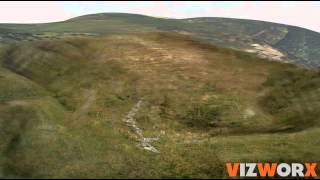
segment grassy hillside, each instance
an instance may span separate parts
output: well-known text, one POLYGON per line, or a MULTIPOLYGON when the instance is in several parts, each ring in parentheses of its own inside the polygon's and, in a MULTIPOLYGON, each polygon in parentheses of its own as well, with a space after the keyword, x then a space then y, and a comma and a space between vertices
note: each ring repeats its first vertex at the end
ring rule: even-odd
MULTIPOLYGON (((58 38, 62 36, 93 35, 109 34, 135 32, 176 32, 193 36, 207 42, 227 48, 233 48, 243 50, 256 50, 252 45, 257 44, 264 46, 269 46, 275 50, 280 51, 283 55, 280 61, 285 61, 310 67, 319 67, 319 54, 320 46, 319 44, 320 34, 306 29, 279 24, 260 21, 222 18, 213 18, 207 17, 184 19, 165 19, 133 14, 117 13, 102 13, 97 14, 82 16, 61 22, 40 24, 0 24, 0 35, 2 41, 13 40, 33 40, 53 37, 58 38)), ((269 59, 273 57, 268 54, 269 59)))
POLYGON ((318 137, 320 133, 319 122, 320 73, 315 70, 308 70, 291 65, 261 59, 252 54, 211 45, 181 34, 161 33, 128 33, 93 37, 72 37, 23 42, 5 45, 1 48, 0 91, 0 121, 1 135, 0 177, 71 178, 139 178, 217 178, 226 176, 224 163, 237 161, 256 162, 260 161, 283 162, 291 162, 320 161, 318 137), (123 120, 135 104, 140 101, 142 105, 134 116, 145 137, 159 137, 159 140, 151 143, 161 152, 157 154, 147 151, 138 146, 137 138, 123 120))

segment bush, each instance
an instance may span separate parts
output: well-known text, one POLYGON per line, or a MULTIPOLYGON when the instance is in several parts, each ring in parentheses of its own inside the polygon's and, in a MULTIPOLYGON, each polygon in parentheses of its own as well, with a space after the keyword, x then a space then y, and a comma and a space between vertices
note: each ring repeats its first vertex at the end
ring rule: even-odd
POLYGON ((292 129, 299 129, 307 127, 314 125, 320 114, 319 113, 320 91, 318 91, 320 88, 320 73, 316 71, 310 71, 296 68, 292 68, 277 72, 270 75, 267 80, 264 84, 264 87, 268 90, 265 94, 259 101, 260 106, 267 112, 274 116, 278 118, 277 122, 282 126, 290 127, 292 129))
POLYGON ((186 113, 182 118, 185 124, 191 127, 202 129, 207 129, 211 127, 215 127, 220 120, 221 115, 221 111, 220 107, 211 105, 209 104, 193 104, 187 111, 186 113))

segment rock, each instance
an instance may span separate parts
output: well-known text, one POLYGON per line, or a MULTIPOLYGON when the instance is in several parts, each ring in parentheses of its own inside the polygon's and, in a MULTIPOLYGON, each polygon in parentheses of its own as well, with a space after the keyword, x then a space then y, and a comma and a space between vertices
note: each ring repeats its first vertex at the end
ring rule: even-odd
POLYGON ((160 140, 158 139, 160 138, 145 138, 141 129, 138 127, 134 118, 141 106, 142 102, 142 100, 140 100, 136 105, 132 107, 132 108, 127 115, 123 121, 127 124, 126 125, 135 133, 138 143, 139 141, 139 147, 140 145, 143 149, 156 153, 160 153, 157 149, 150 144, 151 142, 160 140))

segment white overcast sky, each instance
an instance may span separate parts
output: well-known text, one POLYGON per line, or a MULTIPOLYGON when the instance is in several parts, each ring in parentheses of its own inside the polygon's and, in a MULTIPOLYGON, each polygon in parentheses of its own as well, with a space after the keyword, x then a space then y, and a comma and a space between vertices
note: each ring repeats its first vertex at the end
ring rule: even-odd
POLYGON ((220 1, 207 1, 203 2, 181 1, 177 2, 173 1, 169 2, 155 1, 144 2, 142 1, 125 1, 121 2, 111 1, 89 2, 83 1, 79 2, 75 1, 63 2, 56 1, 28 2, 20 2, 0 1, 0 23, 39 23, 60 21, 81 15, 88 14, 106 12, 118 12, 142 14, 159 17, 179 18, 200 17, 225 17, 247 19, 261 20, 299 26, 320 32, 320 1, 306 2, 299 2, 295 1, 279 2, 272 1, 272 2, 261 1, 253 2, 230 1, 226 2, 220 1))

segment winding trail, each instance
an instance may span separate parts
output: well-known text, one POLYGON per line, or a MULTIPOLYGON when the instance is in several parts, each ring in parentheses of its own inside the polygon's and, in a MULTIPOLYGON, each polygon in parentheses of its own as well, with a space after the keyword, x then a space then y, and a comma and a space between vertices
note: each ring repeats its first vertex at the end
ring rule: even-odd
POLYGON ((159 138, 147 138, 143 136, 143 132, 142 131, 137 125, 135 118, 134 118, 137 113, 141 107, 143 101, 141 100, 139 100, 131 109, 123 121, 127 123, 125 124, 137 135, 137 139, 139 142, 139 147, 140 145, 143 149, 156 153, 161 153, 155 147, 150 144, 151 142, 159 140, 159 138))

